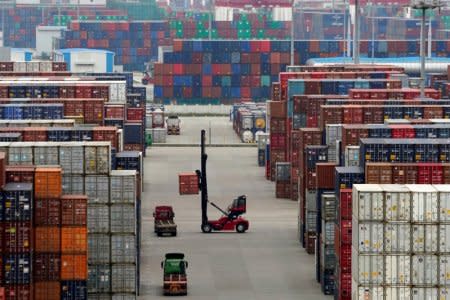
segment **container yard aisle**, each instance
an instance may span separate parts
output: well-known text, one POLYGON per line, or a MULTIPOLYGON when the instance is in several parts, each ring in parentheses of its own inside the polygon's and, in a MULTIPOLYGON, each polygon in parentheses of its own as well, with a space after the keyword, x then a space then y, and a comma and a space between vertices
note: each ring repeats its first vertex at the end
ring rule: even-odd
MULTIPOLYGON (((269 300, 278 299, 286 300, 293 299, 331 299, 321 294, 319 285, 314 280, 314 257, 306 254, 297 241, 297 207, 296 202, 285 200, 276 200, 273 184, 264 179, 262 168, 257 168, 256 148, 207 148, 208 157, 208 183, 210 200, 225 209, 237 195, 247 194, 247 218, 250 222, 250 229, 246 234, 228 233, 218 233, 204 234, 200 231, 201 216, 199 195, 182 196, 178 195, 178 173, 193 170, 200 167, 200 147, 155 147, 148 150, 148 156, 145 161, 145 192, 142 205, 143 233, 141 257, 141 295, 138 299, 166 299, 162 294, 162 272, 160 265, 165 253, 173 251, 184 252, 189 263, 188 272, 188 295, 185 299, 265 299, 269 300), (156 204, 168 204, 174 207, 176 222, 178 226, 178 236, 174 238, 170 237, 157 238, 153 231, 152 211, 156 204)), ((208 207, 208 214, 211 219, 217 218, 220 213, 212 207, 208 207)))
MULTIPOLYGON (((166 142, 168 144, 199 144, 199 136, 201 129, 208 129, 211 125, 211 144, 243 144, 232 128, 232 124, 229 119, 229 117, 190 117, 180 116, 181 124, 180 123, 181 131, 181 135, 168 135, 166 142)), ((209 136, 207 133, 207 145, 209 142, 209 136)))

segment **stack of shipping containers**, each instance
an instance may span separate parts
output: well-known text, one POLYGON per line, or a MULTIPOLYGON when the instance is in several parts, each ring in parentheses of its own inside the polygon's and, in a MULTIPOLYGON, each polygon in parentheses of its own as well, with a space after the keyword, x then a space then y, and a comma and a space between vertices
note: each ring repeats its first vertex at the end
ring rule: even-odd
POLYGON ((26 63, 22 71, 15 72, 15 64, 0 63, 5 68, 0 72, 1 100, 1 122, 0 148, 5 154, 2 159, 1 176, 4 180, 2 196, 10 199, 2 208, 2 235, 8 233, 10 241, 2 261, 3 266, 2 273, 6 299, 16 299, 16 294, 22 299, 88 299, 135 299, 139 291, 140 224, 140 202, 142 190, 145 113, 145 90, 134 87, 132 75, 127 73, 72 75, 59 63, 56 71, 52 71, 52 64, 44 70, 37 68, 31 70, 31 63, 26 63))
MULTIPOLYGON (((426 89, 426 99, 419 99, 419 90, 402 88, 401 69, 379 66, 326 66, 317 68, 301 67, 290 73, 280 73, 278 82, 272 85, 272 101, 267 101, 268 121, 267 127, 270 135, 270 154, 266 163, 266 177, 273 181, 277 179, 274 166, 292 165, 291 178, 296 177, 297 181, 291 180, 291 200, 299 200, 299 240, 308 253, 316 255, 316 277, 324 294, 335 294, 335 299, 360 299, 378 297, 382 295, 397 295, 404 290, 408 295, 434 295, 444 292, 438 279, 427 283, 422 269, 406 274, 392 274, 387 258, 397 260, 398 270, 403 269, 398 263, 413 264, 416 257, 401 260, 385 251, 386 241, 398 241, 400 230, 383 217, 369 218, 379 212, 380 217, 387 206, 383 201, 394 197, 380 196, 377 208, 362 203, 363 197, 355 196, 352 190, 354 184, 449 184, 449 134, 448 123, 443 119, 448 118, 448 100, 441 100, 441 91, 426 89), (390 237, 378 237, 379 226, 389 226, 390 237), (415 275, 418 286, 435 285, 434 289, 409 288, 415 275), (359 205, 368 215, 368 220, 356 215, 354 205, 359 205), (387 283, 385 273, 396 277, 387 283), (398 282, 399 278, 408 278, 408 282, 398 282), (367 263, 357 263, 358 259, 366 259, 367 263), (372 227, 368 223, 379 222, 372 227), (326 78, 333 75, 333 81, 326 78), (277 119, 272 115, 275 110, 277 119)), ((373 188, 357 185, 364 192, 383 195, 383 188, 373 188)), ((424 227, 420 236, 416 236, 417 241, 433 233, 424 227)), ((403 193, 402 187, 395 185, 385 191, 403 193)), ((424 217, 427 213, 417 211, 418 217, 424 217)), ((439 257, 434 257, 429 260, 438 264, 439 257)), ((425 250, 417 255, 429 255, 425 250)), ((422 263, 426 258, 422 258, 415 263, 422 263)), ((413 190, 419 194, 420 187, 413 190)))

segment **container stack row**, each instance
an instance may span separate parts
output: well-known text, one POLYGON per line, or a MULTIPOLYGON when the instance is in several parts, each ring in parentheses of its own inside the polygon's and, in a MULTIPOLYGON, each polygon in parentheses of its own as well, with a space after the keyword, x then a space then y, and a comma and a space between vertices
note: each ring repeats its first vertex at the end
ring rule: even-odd
MULTIPOLYGON (((377 231, 367 226, 358 229, 367 231, 363 241, 355 241, 355 199, 362 199, 353 195, 352 188, 357 184, 450 184, 450 174, 449 135, 446 114, 448 100, 441 98, 441 92, 428 87, 425 98, 421 99, 418 90, 403 87, 402 69, 373 66, 348 66, 300 67, 291 73, 279 73, 279 82, 272 85, 272 101, 267 101, 268 129, 270 137, 269 155, 266 161, 266 178, 276 182, 276 197, 299 200, 299 239, 308 254, 315 254, 316 268, 315 276, 324 294, 334 294, 337 300, 374 298, 381 299, 390 293, 402 293, 393 283, 371 281, 373 253, 368 253, 367 263, 355 263, 355 247, 373 243, 379 246, 377 231), (289 167, 290 171, 289 189, 280 183, 289 167), (358 283, 359 278, 367 273, 367 280, 358 283), (333 75, 333 84, 328 78, 333 75)), ((392 269, 383 269, 388 264, 383 256, 379 260, 384 273, 376 280, 387 280, 384 275, 392 275, 392 269)), ((401 243, 401 236, 384 237, 384 242, 401 243)), ((410 295, 416 292, 412 281, 407 283, 410 295)), ((436 280, 433 293, 442 291, 436 280)), ((374 208, 364 204, 364 210, 374 212, 374 208)), ((386 254, 380 250, 381 257, 386 254)))
MULTIPOLYGON (((145 153, 146 93, 146 88, 134 87, 132 73, 97 74, 89 73, 76 78, 69 75, 52 77, 47 80, 40 76, 32 77, 36 72, 29 72, 26 78, 18 77, 10 77, 0 78, 0 118, 5 119, 17 120, 26 119, 61 119, 66 118, 75 119, 78 123, 93 124, 119 127, 123 132, 123 149, 127 151, 139 151, 145 153)), ((63 135, 60 139, 67 140, 88 140, 93 137, 82 137, 68 138, 63 135)), ((99 136, 99 140, 104 140, 105 136, 99 136)))
POLYGON ((236 133, 244 143, 250 143, 257 142, 259 134, 265 133, 266 129, 266 108, 265 104, 259 103, 242 103, 238 104, 234 104, 231 109, 230 116, 233 123, 233 128, 236 133))
POLYGON ((130 71, 138 70, 144 71, 144 64, 158 59, 158 46, 171 46, 171 40, 169 37, 169 26, 167 21, 79 21, 70 23, 68 31, 65 31, 62 37, 59 41, 59 48, 83 48, 106 49, 115 53, 115 63, 119 65, 123 65, 125 70, 130 71))
MULTIPOLYGON (((271 98, 271 84, 278 81, 278 73, 286 71, 287 66, 290 62, 290 42, 265 40, 245 41, 233 40, 229 41, 219 40, 206 41, 198 40, 175 40, 173 42, 173 51, 163 53, 163 62, 154 63, 154 98, 158 103, 173 104, 231 104, 246 99, 253 101, 261 101, 271 98)), ((324 52, 328 56, 339 56, 345 44, 341 41, 295 41, 294 63, 304 64, 308 58, 322 57, 324 52)), ((344 82, 336 83, 332 80, 318 84, 318 82, 309 84, 310 75, 305 74, 301 79, 305 79, 305 89, 311 94, 331 93, 338 94, 348 94, 348 89, 375 89, 386 88, 379 82, 375 82, 370 85, 366 82, 357 82, 351 85, 344 82)), ((395 78, 384 72, 375 72, 357 78, 368 78, 381 80, 395 78)), ((400 57, 405 55, 404 50, 383 55, 376 52, 378 56, 400 57)), ((407 84, 404 76, 396 79, 403 81, 399 89, 407 84)), ((343 74, 341 79, 356 78, 349 74, 343 74)), ((361 44, 362 54, 367 48, 363 40, 361 44)), ((419 46, 415 45, 412 55, 417 55, 419 46)), ((401 43, 400 41, 390 41, 385 43, 401 43)), ((435 41, 435 45, 441 45, 439 41, 435 41)), ((320 74, 315 78, 321 78, 320 74)))
MULTIPOLYGON (((115 170, 111 170, 110 142, 85 142, 61 143, 49 142, 43 143, 24 142, 20 143, 1 143, 0 147, 7 152, 6 181, 25 182, 37 185, 40 181, 43 189, 45 182, 59 179, 60 189, 46 189, 38 194, 35 186, 35 204, 42 196, 44 200, 39 206, 45 206, 51 215, 45 216, 39 215, 44 229, 37 228, 36 233, 42 230, 40 246, 37 250, 54 253, 60 245, 69 244, 57 252, 66 253, 68 262, 61 257, 61 273, 62 279, 78 280, 72 284, 78 296, 62 297, 61 299, 86 299, 88 292, 94 297, 126 296, 130 299, 135 299, 139 285, 140 224, 140 206, 143 172, 141 152, 122 152, 117 154, 115 170), (77 195, 86 194, 83 207, 72 204, 73 208, 80 207, 73 214, 74 221, 70 223, 67 215, 62 214, 62 226, 69 223, 73 228, 59 228, 61 238, 57 239, 58 233, 46 227, 55 223, 54 217, 56 201, 51 202, 58 192, 63 194, 60 201, 62 209, 66 203, 79 203, 82 199, 77 195), (52 244, 46 239, 53 233, 56 238, 51 238, 52 244), (39 176, 43 170, 47 170, 46 176, 39 176), (62 166, 56 170, 47 166, 62 166), (85 210, 84 220, 81 208, 85 210), (84 259, 84 273, 81 268, 84 259), (34 168, 35 164, 43 167, 34 168), (84 232, 79 226, 84 225, 84 232), (59 177, 54 172, 59 171, 59 177), (85 235, 82 240, 82 231, 85 235), (82 278, 85 283, 79 282, 82 278), (53 172, 50 176, 47 172, 53 172)), ((42 297, 41 299, 60 299, 42 297)), ((36 240, 35 247, 39 247, 36 240)))
POLYGON ((8 155, 2 152, 1 168, 2 188, 2 196, 1 229, 3 240, 2 255, 2 280, 1 284, 4 289, 3 299, 87 299, 87 280, 88 276, 87 253, 87 196, 80 194, 69 194, 63 195, 62 170, 59 166, 45 166, 29 167, 26 173, 23 168, 16 168, 6 165, 8 155))

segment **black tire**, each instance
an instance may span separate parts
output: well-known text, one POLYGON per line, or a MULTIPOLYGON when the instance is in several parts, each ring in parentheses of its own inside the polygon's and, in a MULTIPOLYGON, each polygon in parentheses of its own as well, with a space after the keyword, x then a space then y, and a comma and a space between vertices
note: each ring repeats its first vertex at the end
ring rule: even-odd
POLYGON ((236 232, 240 233, 244 233, 247 229, 245 224, 244 223, 240 223, 236 225, 236 232))
POLYGON ((172 232, 172 236, 174 237, 177 236, 177 232, 172 232))
POLYGON ((148 84, 148 80, 144 79, 142 79, 142 83, 143 85, 147 85, 148 84))
POLYGON ((162 233, 161 232, 157 232, 157 236, 160 237, 162 236, 162 233))
POLYGON ((208 223, 209 224, 205 224, 201 226, 201 229, 203 233, 210 233, 212 230, 212 226, 208 223))

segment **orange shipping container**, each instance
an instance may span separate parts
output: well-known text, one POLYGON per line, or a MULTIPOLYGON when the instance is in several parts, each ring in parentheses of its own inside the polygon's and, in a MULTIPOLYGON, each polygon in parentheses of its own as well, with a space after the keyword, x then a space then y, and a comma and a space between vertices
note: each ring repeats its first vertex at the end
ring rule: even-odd
POLYGON ((61 227, 61 253, 81 253, 87 251, 87 227, 61 227))
POLYGON ((70 254, 68 255, 61 255, 61 280, 87 280, 88 273, 87 270, 87 254, 70 254))
POLYGON ((35 198, 57 199, 61 197, 62 193, 62 179, 61 168, 57 167, 38 167, 35 171, 35 198))
POLYGON ((36 252, 61 252, 61 230, 57 227, 47 226, 45 227, 35 227, 34 230, 35 242, 34 247, 36 252))
POLYGON ((34 285, 34 300, 60 300, 61 298, 61 289, 60 282, 36 282, 34 285))

